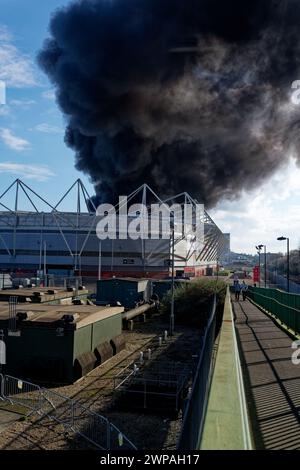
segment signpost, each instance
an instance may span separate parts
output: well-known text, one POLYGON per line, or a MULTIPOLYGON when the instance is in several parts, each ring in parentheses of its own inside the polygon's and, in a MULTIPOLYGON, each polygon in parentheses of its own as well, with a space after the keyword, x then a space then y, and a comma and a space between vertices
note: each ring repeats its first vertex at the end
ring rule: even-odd
POLYGON ((258 265, 253 268, 253 282, 256 283, 258 282, 259 284, 260 278, 260 267, 258 265))

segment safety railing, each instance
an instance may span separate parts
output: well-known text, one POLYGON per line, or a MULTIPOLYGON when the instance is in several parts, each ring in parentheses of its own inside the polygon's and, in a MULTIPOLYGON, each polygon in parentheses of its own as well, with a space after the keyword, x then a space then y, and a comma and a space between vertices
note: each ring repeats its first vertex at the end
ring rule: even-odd
POLYGON ((300 295, 288 293, 275 289, 267 288, 249 287, 247 296, 268 312, 272 314, 289 328, 298 333, 300 332, 300 295))
POLYGON ((109 421, 103 416, 93 412, 84 406, 77 403, 73 403, 73 423, 72 427, 74 431, 77 434, 83 437, 91 443, 103 450, 108 449, 110 450, 109 429, 109 421))
POLYGON ((109 422, 109 432, 108 436, 109 440, 109 449, 112 450, 119 450, 120 448, 124 450, 130 450, 135 449, 135 447, 131 441, 113 424, 109 422))
POLYGON ((42 417, 46 416, 67 428, 101 450, 107 450, 116 449, 123 450, 127 449, 136 450, 134 445, 122 432, 105 417, 88 409, 76 401, 50 390, 39 386, 30 382, 13 377, 14 376, 0 374, 0 399, 9 403, 19 405, 27 409, 32 413, 37 413, 42 417))
POLYGON ((41 392, 41 388, 37 385, 27 381, 19 379, 15 377, 7 375, 4 375, 2 379, 1 395, 3 399, 21 406, 27 408, 33 412, 39 412, 41 408, 42 398, 41 392))
POLYGON ((182 427, 177 448, 180 450, 193 450, 198 448, 203 429, 208 400, 209 393, 213 369, 212 365, 213 349, 215 340, 216 320, 216 295, 214 295, 212 304, 210 317, 204 335, 202 348, 191 392, 186 405, 184 414, 182 427))
POLYGON ((73 400, 49 389, 41 388, 41 407, 40 414, 45 415, 63 425, 72 427, 73 423, 73 406, 75 406, 73 400))

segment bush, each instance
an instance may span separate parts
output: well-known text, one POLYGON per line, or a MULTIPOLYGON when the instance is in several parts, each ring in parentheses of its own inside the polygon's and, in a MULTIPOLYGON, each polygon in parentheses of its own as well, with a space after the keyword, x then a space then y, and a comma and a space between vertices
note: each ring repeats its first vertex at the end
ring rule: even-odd
MULTIPOLYGON (((174 305, 175 323, 204 328, 208 320, 211 311, 212 299, 215 292, 217 296, 217 306, 218 316, 222 315, 226 291, 226 285, 224 281, 201 278, 201 279, 185 283, 183 286, 176 288, 174 294, 174 305)), ((162 299, 162 313, 170 316, 171 296, 171 292, 170 292, 162 299)))

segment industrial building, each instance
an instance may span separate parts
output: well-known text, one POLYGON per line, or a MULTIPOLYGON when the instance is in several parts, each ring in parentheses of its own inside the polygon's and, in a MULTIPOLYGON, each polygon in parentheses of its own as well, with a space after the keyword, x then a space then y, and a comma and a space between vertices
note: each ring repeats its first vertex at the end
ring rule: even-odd
POLYGON ((114 355, 124 346, 124 342, 120 341, 122 330, 122 317, 123 307, 104 307, 80 305, 74 305, 16 304, 0 303, 0 327, 6 347, 6 365, 4 365, 4 372, 19 377, 33 380, 58 383, 72 383, 114 355))
MULTIPOLYGON (((3 271, 29 275, 58 274, 63 276, 78 275, 97 278, 117 276, 146 277, 163 278, 168 277, 170 270, 170 261, 172 253, 172 239, 108 239, 100 241, 96 233, 96 228, 100 218, 97 214, 91 198, 81 180, 77 180, 56 203, 52 204, 22 181, 17 178, 0 196, 0 265, 3 271), (73 213, 61 209, 66 197, 74 195, 75 206, 73 213)), ((182 237, 181 233, 175 233, 174 242, 174 257, 176 273, 192 276, 204 275, 215 266, 224 246, 225 240, 222 233, 205 210, 203 214, 204 238, 201 248, 193 246, 193 240, 182 237)), ((128 196, 128 201, 138 201, 147 205, 154 200, 162 202, 157 195, 145 184, 128 196)), ((186 192, 171 199, 177 203, 188 202, 193 208, 196 203, 186 192)))

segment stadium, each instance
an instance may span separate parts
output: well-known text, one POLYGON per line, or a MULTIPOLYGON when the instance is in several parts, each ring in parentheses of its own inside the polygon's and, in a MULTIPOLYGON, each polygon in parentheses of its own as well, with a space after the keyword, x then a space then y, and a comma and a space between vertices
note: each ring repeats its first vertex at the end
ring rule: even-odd
MULTIPOLYGON (((217 264, 226 244, 224 235, 205 210, 201 216, 204 237, 201 245, 194 245, 191 233, 187 230, 184 236, 175 229, 173 238, 165 239, 113 239, 99 240, 96 231, 97 224, 101 218, 97 213, 93 201, 82 181, 78 178, 56 203, 51 203, 21 180, 17 179, 0 195, 0 263, 3 271, 18 274, 39 275, 84 276, 93 278, 108 277, 144 277, 163 278, 169 276, 174 241, 174 263, 176 275, 199 276, 212 273, 217 264), (63 211, 64 200, 71 197, 74 204, 74 211, 63 211)), ((147 206, 154 201, 162 202, 149 186, 143 185, 128 196, 128 201, 142 203, 147 206)), ((197 202, 185 192, 168 199, 168 203, 189 204, 193 210, 197 202)))

